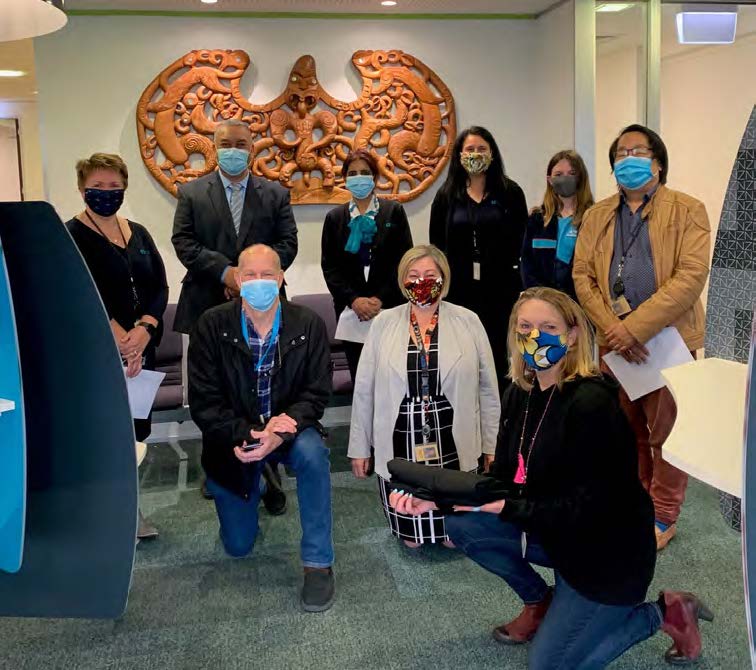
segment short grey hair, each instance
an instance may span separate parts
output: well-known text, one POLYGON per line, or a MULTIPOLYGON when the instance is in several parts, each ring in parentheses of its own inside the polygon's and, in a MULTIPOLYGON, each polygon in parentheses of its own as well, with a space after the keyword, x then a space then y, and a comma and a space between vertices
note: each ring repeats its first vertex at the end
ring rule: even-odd
POLYGON ((237 119, 227 119, 222 121, 217 124, 214 132, 213 141, 217 143, 217 136, 219 131, 224 128, 239 127, 245 128, 251 135, 252 133, 250 129, 248 124, 241 120, 237 119))

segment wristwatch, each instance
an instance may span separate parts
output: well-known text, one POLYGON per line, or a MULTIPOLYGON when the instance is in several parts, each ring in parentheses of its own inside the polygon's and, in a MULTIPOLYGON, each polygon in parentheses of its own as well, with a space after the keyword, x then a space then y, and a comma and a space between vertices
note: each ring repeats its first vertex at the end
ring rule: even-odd
POLYGON ((137 320, 134 325, 135 327, 140 326, 146 329, 151 338, 153 337, 158 329, 154 325, 148 322, 141 320, 137 320))

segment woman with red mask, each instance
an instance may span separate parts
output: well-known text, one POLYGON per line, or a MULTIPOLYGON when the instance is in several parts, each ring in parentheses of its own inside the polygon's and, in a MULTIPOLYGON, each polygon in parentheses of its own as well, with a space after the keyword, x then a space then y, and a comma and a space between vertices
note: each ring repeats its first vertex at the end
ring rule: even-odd
POLYGON ((495 365, 486 333, 477 315, 467 309, 444 301, 450 287, 450 272, 446 256, 433 245, 419 245, 406 252, 398 266, 398 281, 408 303, 384 311, 376 317, 365 344, 358 367, 353 400, 348 454, 356 477, 365 478, 368 473, 372 446, 382 501, 391 532, 409 547, 416 548, 425 542, 451 544, 447 536, 443 516, 434 511, 415 517, 399 513, 387 502, 390 490, 387 462, 396 457, 433 466, 468 471, 477 470, 482 453, 486 468, 494 453, 500 413, 500 405, 495 365))

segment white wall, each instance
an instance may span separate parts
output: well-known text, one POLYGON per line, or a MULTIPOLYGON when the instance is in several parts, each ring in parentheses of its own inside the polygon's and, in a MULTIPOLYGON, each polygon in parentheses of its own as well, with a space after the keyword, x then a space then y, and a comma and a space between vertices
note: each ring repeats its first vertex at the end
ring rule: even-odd
MULTIPOLYGON (((297 56, 308 53, 315 57, 320 80, 327 91, 343 99, 353 99, 358 79, 352 71, 350 53, 361 48, 399 48, 419 57, 445 81, 456 99, 458 129, 474 123, 489 127, 502 147, 509 175, 522 185, 530 205, 542 197, 544 165, 552 151, 572 144, 573 103, 552 105, 551 85, 568 96, 572 86, 571 60, 562 59, 563 52, 572 53, 571 26, 562 26, 550 14, 537 21, 391 21, 214 19, 137 17, 72 17, 63 31, 35 40, 46 186, 49 199, 66 219, 82 208, 74 177, 74 161, 95 151, 119 152, 130 166, 130 183, 124 213, 150 228, 167 263, 174 301, 182 271, 169 242, 175 200, 154 181, 141 162, 136 139, 135 104, 146 86, 162 69, 189 50, 199 48, 239 48, 248 51, 253 62, 242 86, 256 103, 269 100, 283 90, 289 70, 297 56), (545 58, 537 55, 547 36, 561 46, 545 58), (550 78, 549 90, 543 84, 543 77, 550 78)), ((300 252, 288 275, 293 294, 325 290, 319 266, 320 231, 327 206, 297 206, 294 211, 299 226, 300 252)), ((428 192, 406 205, 416 242, 426 241, 430 204, 440 179, 428 192)))
POLYGON ((45 200, 45 195, 41 157, 38 110, 37 103, 31 101, 27 102, 17 101, 0 101, 0 118, 19 119, 19 134, 21 153, 24 199, 29 200, 45 200))
MULTIPOLYGON (((718 227, 726 189, 740 142, 756 99, 756 32, 741 36, 740 32, 734 44, 699 48, 692 47, 662 60, 661 81, 661 130, 670 155, 670 185, 693 195, 704 202, 714 231, 718 227)), ((756 18, 755 8, 750 17, 756 18)))

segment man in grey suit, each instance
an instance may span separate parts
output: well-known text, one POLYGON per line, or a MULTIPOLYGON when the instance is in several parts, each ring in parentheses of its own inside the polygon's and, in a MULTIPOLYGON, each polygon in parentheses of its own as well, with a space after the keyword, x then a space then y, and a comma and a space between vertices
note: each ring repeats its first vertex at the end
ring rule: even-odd
MULTIPOLYGON (((254 244, 266 244, 277 252, 284 271, 290 266, 296 257, 298 245, 296 224, 291 208, 289 191, 280 185, 250 174, 253 145, 249 126, 241 120, 227 120, 218 124, 214 137, 219 170, 179 187, 177 208, 175 213, 172 240, 177 256, 186 269, 175 317, 174 330, 188 334, 205 311, 238 296, 237 259, 242 250, 254 244)), ((268 486, 263 501, 270 514, 284 513, 286 502, 277 473, 268 468, 265 478, 268 486)), ((204 482, 201 490, 206 498, 211 499, 204 482)))
POLYGON ((236 265, 239 253, 248 246, 260 243, 268 245, 278 253, 284 271, 292 264, 297 252, 297 229, 291 208, 289 191, 280 185, 250 174, 252 135, 247 124, 238 120, 227 120, 218 125, 214 137, 220 170, 179 187, 177 208, 174 219, 172 240, 177 256, 186 269, 175 318, 175 330, 188 334, 204 311, 238 295, 236 265))

